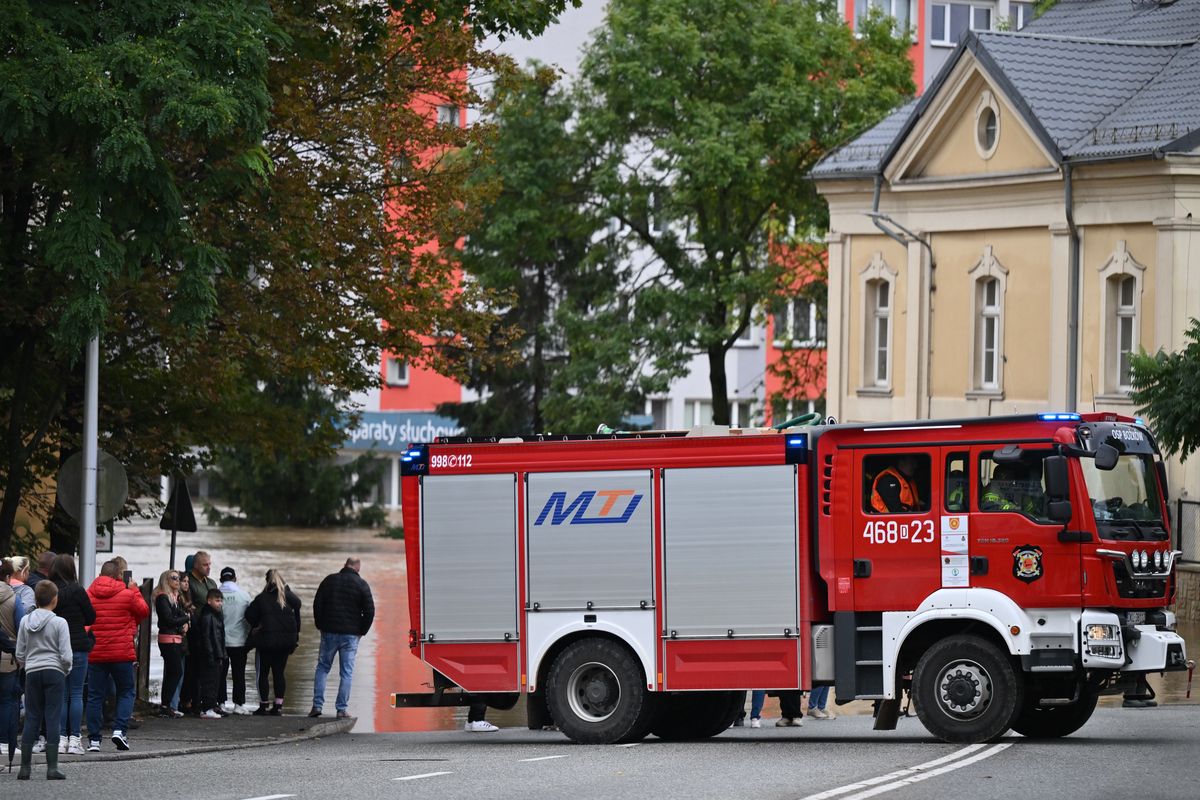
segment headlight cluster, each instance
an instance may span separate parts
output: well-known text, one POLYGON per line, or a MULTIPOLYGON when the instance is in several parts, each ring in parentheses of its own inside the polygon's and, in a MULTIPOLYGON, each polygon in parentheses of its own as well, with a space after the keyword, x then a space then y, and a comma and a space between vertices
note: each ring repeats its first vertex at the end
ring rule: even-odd
POLYGON ((1089 655, 1108 658, 1119 658, 1122 654, 1122 644, 1119 625, 1106 624, 1089 624, 1086 628, 1086 647, 1089 655))

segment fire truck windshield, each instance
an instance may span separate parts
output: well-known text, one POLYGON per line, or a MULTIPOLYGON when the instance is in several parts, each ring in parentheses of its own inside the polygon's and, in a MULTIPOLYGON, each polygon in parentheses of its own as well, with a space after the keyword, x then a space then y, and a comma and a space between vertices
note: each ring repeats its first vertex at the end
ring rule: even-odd
POLYGON ((1098 470, 1093 459, 1080 458, 1098 533, 1102 538, 1128 540, 1166 540, 1168 534, 1162 520, 1160 494, 1152 457, 1144 454, 1122 454, 1113 470, 1098 470))

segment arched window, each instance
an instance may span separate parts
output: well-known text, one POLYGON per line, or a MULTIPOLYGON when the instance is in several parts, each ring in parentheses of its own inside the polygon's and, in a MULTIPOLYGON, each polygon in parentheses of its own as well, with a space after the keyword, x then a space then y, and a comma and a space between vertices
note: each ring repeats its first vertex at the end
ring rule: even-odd
POLYGON ((992 396, 1002 393, 1005 361, 1004 342, 1004 299, 1006 295, 1008 271, 995 256, 992 245, 984 246, 981 258, 967 273, 973 288, 972 300, 974 331, 971 351, 969 395, 973 393, 992 396))
POLYGON ((876 386, 887 386, 890 382, 891 297, 891 283, 886 280, 873 280, 868 283, 868 317, 867 321, 868 329, 867 364, 868 368, 866 384, 876 386))
POLYGON ((995 278, 986 278, 977 282, 978 302, 977 341, 979 389, 999 389, 999 384, 1001 349, 1000 335, 1001 307, 1000 282, 995 278))
POLYGON ((1146 267, 1135 260, 1129 252, 1125 240, 1120 240, 1106 263, 1100 267, 1103 352, 1100 365, 1102 393, 1112 401, 1127 395, 1132 388, 1131 356, 1140 346, 1141 297, 1146 267))
POLYGON ((1111 290, 1114 295, 1113 311, 1115 340, 1111 351, 1114 357, 1116 388, 1121 391, 1129 391, 1132 386, 1130 362, 1137 338, 1135 333, 1137 317, 1136 292, 1136 281, 1131 275, 1120 278, 1110 278, 1111 290))

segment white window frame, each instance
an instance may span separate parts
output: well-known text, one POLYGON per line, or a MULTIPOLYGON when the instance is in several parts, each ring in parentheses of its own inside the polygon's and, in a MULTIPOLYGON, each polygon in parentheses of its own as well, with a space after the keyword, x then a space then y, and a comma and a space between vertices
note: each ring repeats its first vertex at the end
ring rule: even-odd
POLYGON ((1012 31, 1019 31, 1032 21, 1037 3, 1031 2, 1027 2, 1017 3, 1010 3, 1010 15, 1012 31))
POLYGON ((460 127, 461 110, 458 106, 449 104, 437 104, 435 113, 437 125, 442 125, 456 127, 460 127))
POLYGON ((910 34, 915 42, 918 32, 918 7, 917 0, 856 0, 854 4, 854 12, 855 28, 857 32, 859 19, 864 15, 859 12, 868 12, 871 7, 880 7, 891 17, 899 23, 899 18, 896 12, 899 8, 907 8, 908 15, 905 23, 910 29, 910 34))
POLYGON ((410 381, 410 370, 407 360, 392 356, 388 356, 385 362, 385 381, 388 387, 405 387, 409 385, 410 381))
POLYGON ((1132 339, 1126 352, 1135 352, 1141 344, 1142 296, 1144 286, 1146 266, 1138 262, 1129 251, 1126 240, 1119 240, 1115 249, 1108 259, 1099 269, 1102 326, 1101 339, 1103 350, 1100 360, 1102 398, 1110 402, 1126 400, 1132 387, 1122 379, 1129 377, 1121 375, 1121 357, 1122 351, 1121 334, 1123 326, 1131 326, 1132 339), (1121 303, 1120 290, 1125 279, 1133 279, 1133 304, 1128 306, 1121 303))
POLYGON ((968 396, 982 396, 995 397, 1003 394, 1005 357, 1004 346, 1004 310, 1007 287, 1008 270, 995 257, 993 247, 989 244, 983 248, 981 259, 967 272, 972 290, 972 316, 974 332, 971 346, 970 385, 968 396), (988 356, 985 337, 988 324, 994 325, 995 347, 991 355, 993 371, 992 380, 986 380, 986 360, 988 356), (997 293, 995 306, 986 304, 985 292, 989 281, 995 281, 997 293))
POLYGON ((951 38, 951 6, 965 6, 969 7, 968 16, 968 30, 975 32, 991 30, 993 20, 995 16, 995 9, 989 6, 955 2, 946 2, 942 3, 931 3, 928 25, 930 40, 931 44, 946 47, 955 47, 958 40, 951 38), (943 38, 939 39, 933 38, 933 15, 941 13, 943 20, 943 38), (977 24, 976 13, 985 11, 989 13, 989 23, 987 27, 982 27, 977 24))
POLYGON ((801 297, 794 297, 788 300, 783 312, 774 315, 775 327, 773 338, 773 345, 778 348, 793 347, 825 347, 825 340, 819 336, 820 311, 818 304, 807 298, 801 297), (803 326, 797 325, 797 306, 800 302, 806 304, 808 310, 807 319, 803 320, 803 326), (784 324, 781 331, 778 323, 782 317, 784 324), (802 331, 804 335, 797 335, 802 331))
POLYGON ((881 251, 876 251, 868 265, 860 271, 859 278, 863 340, 861 362, 863 371, 860 391, 873 392, 887 392, 891 390, 894 368, 895 288, 898 272, 885 262, 881 251), (879 308, 878 299, 881 285, 886 292, 887 308, 879 308), (880 378, 879 361, 880 352, 885 356, 884 377, 880 378))

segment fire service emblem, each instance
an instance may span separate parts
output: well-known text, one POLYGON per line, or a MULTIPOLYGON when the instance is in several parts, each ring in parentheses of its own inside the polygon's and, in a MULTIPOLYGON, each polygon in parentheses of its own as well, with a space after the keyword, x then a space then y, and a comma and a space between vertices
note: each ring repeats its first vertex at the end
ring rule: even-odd
POLYGON ((1027 583, 1031 583, 1041 578, 1043 574, 1042 562, 1043 551, 1037 546, 1027 545, 1014 548, 1013 553, 1014 562, 1013 569, 1014 577, 1027 583))

